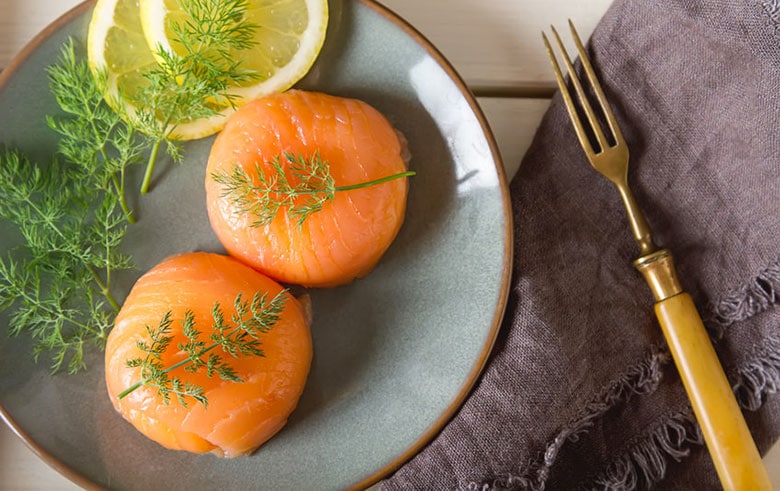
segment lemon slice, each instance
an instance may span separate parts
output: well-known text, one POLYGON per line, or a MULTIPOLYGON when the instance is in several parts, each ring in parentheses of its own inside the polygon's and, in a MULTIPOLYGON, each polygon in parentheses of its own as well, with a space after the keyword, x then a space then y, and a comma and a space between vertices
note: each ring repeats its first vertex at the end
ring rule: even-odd
MULTIPOLYGON (((105 70, 107 74, 106 99, 114 110, 122 112, 133 118, 138 110, 128 100, 149 82, 142 74, 157 66, 157 62, 145 39, 137 0, 97 0, 88 30, 87 49, 90 66, 96 72, 105 70), (124 98, 120 97, 120 93, 129 96, 124 98)), ((172 139, 185 140, 201 138, 219 131, 224 125, 230 110, 227 109, 221 113, 210 117, 177 124, 170 136, 172 139)))
MULTIPOLYGON (((252 40, 253 47, 235 54, 241 61, 242 68, 257 73, 258 78, 239 84, 227 92, 239 97, 238 104, 272 93, 283 91, 291 87, 307 73, 316 59, 324 43, 328 20, 328 0, 246 0, 246 19, 256 26, 252 40)), ((189 18, 179 6, 180 0, 140 0, 141 23, 149 47, 155 52, 159 47, 182 56, 184 49, 178 42, 172 28, 172 24, 186 22, 189 18)), ((231 5, 236 0, 225 0, 231 5)))
MULTIPOLYGON (((187 20, 184 12, 179 9, 177 0, 157 0, 147 1, 129 0, 97 0, 89 27, 87 44, 88 58, 94 72, 106 70, 107 76, 106 99, 113 108, 134 118, 139 110, 129 101, 138 99, 138 91, 150 82, 142 75, 158 65, 153 51, 159 47, 176 53, 175 36, 169 34, 171 21, 187 20)), ((260 77, 244 84, 237 83, 227 91, 236 97, 233 101, 237 106, 262 95, 287 89, 304 76, 311 67, 323 45, 328 17, 327 0, 249 0, 247 16, 256 26, 253 48, 235 53, 237 57, 243 57, 246 61, 244 69, 256 71, 260 77)), ((171 139, 188 140, 208 136, 222 129, 229 115, 236 109, 228 105, 212 116, 177 123, 170 135, 171 139)))

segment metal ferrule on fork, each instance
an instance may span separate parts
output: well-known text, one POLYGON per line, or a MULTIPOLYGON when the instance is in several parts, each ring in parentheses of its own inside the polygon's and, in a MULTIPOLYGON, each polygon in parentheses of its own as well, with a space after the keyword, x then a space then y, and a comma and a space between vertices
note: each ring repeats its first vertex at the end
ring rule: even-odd
POLYGON ((634 262, 634 266, 643 276, 650 287, 656 302, 659 302, 679 294, 684 293, 673 263, 672 255, 668 249, 661 249, 650 254, 642 256, 634 262))

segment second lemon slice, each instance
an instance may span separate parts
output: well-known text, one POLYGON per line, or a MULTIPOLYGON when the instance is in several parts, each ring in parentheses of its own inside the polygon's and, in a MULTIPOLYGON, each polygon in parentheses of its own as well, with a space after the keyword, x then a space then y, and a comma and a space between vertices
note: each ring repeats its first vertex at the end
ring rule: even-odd
MULTIPOLYGON (((157 61, 146 43, 141 24, 137 0, 97 0, 89 27, 87 47, 90 66, 96 72, 105 71, 107 76, 106 99, 113 108, 125 114, 130 118, 136 118, 138 93, 149 83, 144 74, 157 67, 157 61)), ((220 130, 224 125, 231 108, 227 108, 223 113, 206 118, 195 118, 185 121, 178 121, 170 137, 181 140, 196 139, 210 135, 220 130)))
MULTIPOLYGON (((238 97, 237 105, 258 97, 290 88, 308 72, 318 55, 324 42, 328 21, 328 0, 221 0, 231 6, 239 2, 246 7, 246 19, 255 26, 250 42, 254 45, 250 49, 230 54, 240 59, 242 68, 256 73, 257 77, 230 89, 230 93, 238 97)), ((151 50, 156 51, 161 47, 167 51, 182 55, 187 51, 178 40, 173 25, 187 23, 191 17, 180 7, 180 0, 139 0, 141 20, 146 40, 151 50)), ((206 6, 219 2, 205 2, 201 0, 190 0, 193 5, 202 4, 206 6)), ((203 26, 204 38, 208 36, 208 26, 203 26)))
MULTIPOLYGON (((210 18, 221 12, 233 12, 235 3, 245 3, 248 21, 257 27, 252 34, 253 47, 229 55, 242 60, 241 68, 259 74, 249 82, 237 82, 226 91, 234 96, 233 103, 237 106, 257 97, 289 88, 304 76, 314 62, 324 42, 328 13, 327 0, 139 0, 97 0, 89 27, 88 42, 88 57, 92 69, 97 72, 105 71, 107 75, 106 97, 110 105, 134 119, 141 103, 138 95, 149 82, 145 74, 158 67, 154 52, 160 47, 170 52, 183 54, 170 27, 177 22, 191 22, 188 16, 179 6, 180 2, 202 9, 214 9, 206 16, 210 18)), ((226 104, 211 117, 193 117, 173 122, 174 128, 169 137, 180 140, 198 139, 213 134, 221 129, 234 108, 226 104)), ((208 25, 194 27, 208 32, 208 25)), ((204 36, 203 42, 208 44, 208 36, 204 36)))

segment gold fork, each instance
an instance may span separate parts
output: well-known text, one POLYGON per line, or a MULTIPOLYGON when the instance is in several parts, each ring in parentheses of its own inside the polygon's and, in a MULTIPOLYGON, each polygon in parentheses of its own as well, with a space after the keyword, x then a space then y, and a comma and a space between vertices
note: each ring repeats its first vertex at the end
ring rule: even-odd
POLYGON ((640 248, 640 256, 634 263, 649 285, 655 299, 655 311, 698 422, 721 483, 726 490, 772 490, 771 483, 736 400, 691 297, 683 291, 675 270, 670 252, 666 249, 659 249, 653 242, 651 231, 628 185, 629 150, 573 23, 568 21, 584 72, 600 107, 612 138, 608 140, 557 31, 551 27, 581 108, 588 120, 583 124, 547 36, 541 33, 571 120, 580 143, 591 165, 617 187, 626 209, 633 234, 640 248), (591 137, 596 138, 597 148, 591 143, 591 137), (592 131, 590 137, 585 125, 592 131))

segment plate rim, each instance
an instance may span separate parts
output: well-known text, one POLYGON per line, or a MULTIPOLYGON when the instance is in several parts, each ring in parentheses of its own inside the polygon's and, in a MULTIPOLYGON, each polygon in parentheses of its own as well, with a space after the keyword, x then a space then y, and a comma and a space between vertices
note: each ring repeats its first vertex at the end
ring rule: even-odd
MULTIPOLYGON (((414 443, 384 466, 351 486, 347 489, 365 489, 389 476, 426 447, 456 415, 473 389, 486 366, 502 324, 508 301, 514 249, 514 231, 508 180, 502 158, 494 135, 486 117, 475 96, 455 68, 443 54, 428 38, 393 10, 375 0, 341 0, 354 2, 364 5, 403 31, 428 53, 445 72, 466 101, 477 120, 486 139, 497 173, 504 220, 504 251, 499 292, 493 315, 484 345, 460 388, 448 405, 435 421, 420 435, 414 443)), ((93 7, 97 0, 84 0, 50 23, 37 34, 17 53, 0 73, 0 90, 2 90, 21 65, 49 38, 67 24, 93 7)), ((63 463, 37 443, 13 419, 0 401, 0 417, 34 454, 52 468, 75 484, 86 489, 102 489, 98 485, 63 463)))

